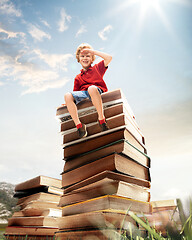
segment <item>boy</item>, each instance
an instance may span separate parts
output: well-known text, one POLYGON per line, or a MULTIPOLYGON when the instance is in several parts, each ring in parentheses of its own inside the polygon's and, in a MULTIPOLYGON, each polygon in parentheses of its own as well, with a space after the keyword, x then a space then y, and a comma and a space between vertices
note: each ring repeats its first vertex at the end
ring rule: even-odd
POLYGON ((76 58, 78 62, 82 65, 82 69, 80 74, 78 74, 75 78, 73 92, 69 92, 65 94, 65 102, 67 106, 68 111, 70 114, 77 128, 78 133, 80 138, 87 136, 86 125, 80 122, 78 115, 76 104, 77 104, 84 99, 88 97, 92 102, 96 109, 98 114, 98 121, 102 131, 105 131, 109 129, 106 122, 103 110, 102 100, 101 93, 108 91, 107 87, 103 79, 103 76, 108 67, 108 66, 112 59, 112 56, 102 52, 94 50, 89 44, 83 43, 77 49, 76 54, 76 58), (97 64, 92 67, 91 65, 95 59, 95 55, 96 55, 104 59, 97 64))

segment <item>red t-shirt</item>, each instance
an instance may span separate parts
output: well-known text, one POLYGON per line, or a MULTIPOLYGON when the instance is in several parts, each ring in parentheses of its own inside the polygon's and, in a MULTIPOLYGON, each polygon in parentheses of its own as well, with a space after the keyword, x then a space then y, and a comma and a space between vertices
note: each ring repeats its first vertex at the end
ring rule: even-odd
POLYGON ((75 78, 73 91, 87 91, 88 87, 92 85, 94 85, 100 88, 103 92, 107 92, 108 90, 106 85, 103 79, 103 77, 108 67, 105 67, 104 62, 104 60, 103 60, 97 64, 96 64, 92 67, 91 65, 85 72, 82 68, 80 75, 79 73, 75 78))

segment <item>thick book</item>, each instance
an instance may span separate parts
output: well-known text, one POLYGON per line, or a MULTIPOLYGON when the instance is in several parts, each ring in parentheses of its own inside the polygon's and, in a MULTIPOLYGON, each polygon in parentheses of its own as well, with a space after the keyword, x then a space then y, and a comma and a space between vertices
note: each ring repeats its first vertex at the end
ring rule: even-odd
POLYGON ((58 208, 58 202, 44 201, 36 200, 34 200, 29 202, 23 203, 22 203, 19 205, 21 209, 21 210, 27 207, 28 208, 40 208, 44 209, 51 208, 58 208))
POLYGON ((55 237, 56 235, 56 240, 114 240, 121 239, 122 230, 120 229, 110 229, 102 228, 100 229, 90 229, 74 230, 70 231, 66 230, 63 230, 56 232, 55 237))
POLYGON ((154 201, 151 202, 153 210, 153 212, 157 212, 169 210, 176 210, 177 206, 177 200, 175 199, 170 199, 166 200, 162 200, 154 201))
POLYGON ((15 191, 22 191, 30 189, 37 188, 43 186, 51 186, 59 188, 61 188, 61 180, 45 176, 40 176, 33 178, 16 185, 15 187, 15 191))
POLYGON ((112 210, 117 212, 126 213, 128 209, 129 210, 136 213, 142 213, 149 214, 152 212, 152 208, 150 203, 148 202, 144 202, 127 198, 123 197, 116 196, 110 195, 106 195, 104 196, 92 199, 78 203, 68 205, 62 208, 62 216, 66 216, 76 214, 85 213, 95 211, 103 210, 107 211, 108 210, 112 210))
POLYGON ((25 208, 20 212, 24 215, 23 216, 27 217, 38 216, 42 216, 57 217, 61 217, 62 215, 62 210, 58 208, 49 208, 45 209, 41 208, 35 208, 27 207, 25 208))
POLYGON ((58 232, 58 228, 56 227, 35 227, 13 226, 9 226, 6 228, 5 235, 6 237, 10 237, 7 239, 11 239, 11 236, 13 236, 13 239, 16 239, 16 236, 19 235, 19 238, 17 239, 21 239, 21 236, 25 236, 24 237, 27 235, 30 236, 34 236, 35 240, 37 236, 41 236, 41 240, 42 238, 43 240, 42 236, 46 236, 44 239, 47 239, 47 236, 55 236, 54 235, 57 230, 58 232))
POLYGON ((169 199, 167 200, 162 200, 152 201, 151 203, 153 208, 162 207, 177 206, 177 202, 176 199, 169 199))
POLYGON ((91 212, 72 215, 59 218, 58 219, 58 226, 60 230, 75 230, 95 228, 96 229, 104 228, 113 229, 125 229, 129 230, 129 224, 133 225, 133 226, 137 227, 137 225, 135 221, 127 214, 110 211, 99 211, 95 212, 91 212))
POLYGON ((126 127, 127 126, 122 126, 117 128, 108 130, 82 139, 76 140, 74 141, 63 145, 64 149, 64 158, 67 158, 76 156, 101 147, 105 145, 110 144, 114 142, 122 139, 126 140, 132 145, 140 151, 146 154, 147 152, 145 145, 140 142, 130 133, 126 127))
POLYGON ((37 226, 54 227, 58 227, 57 218, 53 217, 49 217, 40 216, 36 217, 16 217, 8 219, 8 226, 37 226))
POLYGON ((43 186, 35 188, 24 190, 26 191, 19 191, 15 192, 13 197, 17 198, 21 198, 25 197, 41 192, 49 193, 58 195, 62 195, 63 192, 62 189, 56 187, 48 186, 43 186))
POLYGON ((122 181, 120 181, 109 179, 104 179, 97 182, 84 187, 80 188, 62 196, 60 200, 59 206, 64 206, 91 199, 106 195, 112 195, 124 197, 145 202, 149 202, 150 200, 150 194, 148 190, 134 184, 130 184, 122 181))
POLYGON ((23 209, 20 211, 16 212, 11 216, 14 217, 25 217, 42 216, 57 217, 61 217, 62 215, 62 210, 58 208, 57 209, 55 208, 49 208, 45 209, 41 208, 35 208, 27 207, 23 209))
MULTIPOLYGON (((108 124, 110 124, 110 122, 113 118, 113 117, 118 115, 122 115, 122 114, 126 116, 126 121, 129 126, 129 129, 132 134, 140 141, 144 143, 144 137, 139 128, 135 122, 135 120, 132 115, 131 115, 127 109, 125 104, 121 103, 119 104, 110 106, 104 109, 105 118, 107 119, 108 124)), ((86 125, 89 131, 89 126, 91 126, 94 124, 98 123, 98 113, 96 112, 92 112, 80 117, 80 121, 86 125)), ((66 134, 77 131, 73 120, 71 118, 70 120, 62 122, 61 123, 61 134, 66 134)), ((114 126, 113 125, 109 127, 111 128, 114 126)), ((90 127, 90 131, 92 130, 90 127)))
POLYGON ((18 199, 17 205, 18 203, 18 205, 22 204, 26 204, 30 202, 35 200, 44 201, 53 202, 58 203, 60 199, 60 196, 58 195, 47 193, 42 192, 38 193, 25 197, 18 199))
MULTIPOLYGON (((106 119, 109 129, 113 129, 121 126, 125 126, 126 124, 126 127, 131 134, 137 139, 137 137, 139 141, 142 142, 142 139, 139 135, 138 137, 138 133, 133 126, 129 121, 129 120, 125 114, 118 114, 120 115, 113 116, 109 118, 106 119)), ((78 132, 76 128, 76 127, 68 131, 62 132, 63 136, 63 143, 65 144, 79 139, 78 132)), ((88 124, 86 126, 88 136, 92 136, 93 135, 101 132, 101 129, 97 120, 96 122, 88 124)))
POLYGON ((148 168, 129 158, 125 156, 115 153, 102 158, 101 158, 95 161, 72 170, 67 172, 63 172, 62 175, 62 187, 65 187, 74 184, 90 177, 107 170, 126 174, 135 177, 145 180, 150 181, 150 173, 149 168, 148 168))
POLYGON ((126 140, 119 140, 109 144, 105 145, 101 147, 85 153, 72 158, 66 158, 65 161, 64 170, 65 172, 79 167, 85 164, 92 162, 105 156, 107 156, 113 153, 118 153, 128 157, 141 164, 147 167, 151 167, 150 166, 151 161, 149 156, 139 150, 131 144, 126 140))
POLYGON ((97 183, 104 180, 105 182, 108 181, 114 180, 127 182, 128 183, 137 185, 142 187, 146 189, 149 189, 150 187, 150 182, 148 181, 133 177, 123 174, 106 170, 102 172, 90 177, 68 187, 64 188, 64 194, 69 193, 80 188, 92 186, 97 185, 97 183))

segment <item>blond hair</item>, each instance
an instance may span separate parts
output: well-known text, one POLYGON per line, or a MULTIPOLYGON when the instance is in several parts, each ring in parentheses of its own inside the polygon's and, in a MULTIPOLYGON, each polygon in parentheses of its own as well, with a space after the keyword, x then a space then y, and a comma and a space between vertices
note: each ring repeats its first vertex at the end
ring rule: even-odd
MULTIPOLYGON (((79 56, 82 49, 86 48, 93 49, 91 45, 87 43, 83 43, 79 45, 76 51, 76 58, 78 62, 80 61, 79 56)), ((96 57, 95 56, 94 54, 92 57, 93 62, 94 61, 96 57)))

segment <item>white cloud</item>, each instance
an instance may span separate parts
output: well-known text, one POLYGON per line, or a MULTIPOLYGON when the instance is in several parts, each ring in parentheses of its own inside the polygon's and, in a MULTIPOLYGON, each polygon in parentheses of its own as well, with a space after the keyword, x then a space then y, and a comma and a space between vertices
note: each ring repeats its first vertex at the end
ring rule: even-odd
POLYGON ((69 14, 68 16, 64 8, 62 8, 60 13, 61 15, 61 17, 58 23, 60 33, 61 32, 63 32, 68 29, 67 21, 68 22, 72 21, 71 20, 71 16, 69 14))
POLYGON ((44 38, 51 39, 51 36, 47 33, 41 30, 35 26, 31 24, 29 27, 29 32, 32 37, 36 40, 39 41, 43 41, 44 38))
POLYGON ((112 30, 112 26, 111 25, 107 25, 104 29, 98 32, 99 37, 103 40, 105 40, 103 41, 107 40, 106 33, 108 33, 112 30))
POLYGON ((85 32, 87 32, 87 30, 85 26, 86 25, 81 25, 81 26, 78 31, 77 30, 76 37, 77 37, 81 34, 85 32))
MULTIPOLYGON (((14 39, 14 45, 8 44, 7 45, 5 40, 1 45, 2 53, 0 57, 0 74, 1 78, 0 82, 0 86, 10 83, 14 82, 22 87, 22 95, 36 92, 40 92, 45 91, 48 89, 59 88, 65 85, 70 79, 67 77, 63 76, 63 72, 68 70, 67 66, 68 62, 73 56, 72 54, 52 54, 41 52, 43 51, 39 49, 33 50, 22 40, 25 40, 25 34, 21 32, 12 32, 4 29, 0 26, 0 32, 1 38, 6 39, 14 39), (9 50, 12 48, 13 51, 9 50)), ((41 41, 45 38, 52 38, 48 34, 42 31, 37 27, 31 24, 32 25, 28 25, 29 32, 36 41, 41 41)))
POLYGON ((71 54, 43 54, 40 49, 36 49, 35 48, 34 53, 38 55, 40 59, 41 59, 46 63, 52 68, 61 69, 64 71, 67 71, 67 63, 70 58, 74 56, 71 54))
POLYGON ((50 28, 50 27, 49 23, 45 20, 42 19, 40 20, 46 27, 50 28))
POLYGON ((13 57, 6 55, 0 57, 0 71, 1 77, 6 79, 17 81, 19 85, 20 85, 27 88, 21 95, 30 93, 46 91, 47 89, 54 88, 58 88, 63 86, 70 80, 67 77, 61 78, 58 72, 59 71, 55 71, 47 69, 41 69, 32 63, 27 62, 23 63, 19 62, 19 57, 13 57))
POLYGON ((0 37, 0 39, 5 39, 16 38, 20 36, 21 37, 25 37, 25 33, 21 32, 14 32, 8 31, 4 29, 3 30, 0 26, 0 33, 4 33, 6 35, 3 37, 4 36, 0 37))
POLYGON ((8 0, 1 0, 0 3, 0 11, 2 14, 11 15, 18 17, 20 17, 22 14, 20 10, 18 9, 16 9, 16 8, 12 2, 8 0))

